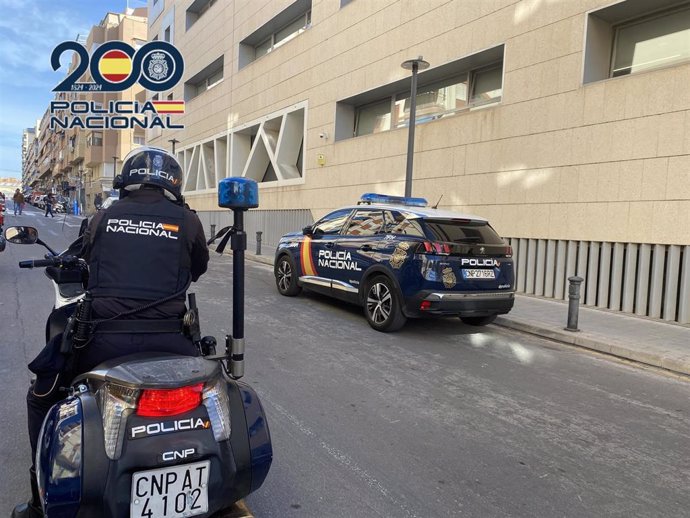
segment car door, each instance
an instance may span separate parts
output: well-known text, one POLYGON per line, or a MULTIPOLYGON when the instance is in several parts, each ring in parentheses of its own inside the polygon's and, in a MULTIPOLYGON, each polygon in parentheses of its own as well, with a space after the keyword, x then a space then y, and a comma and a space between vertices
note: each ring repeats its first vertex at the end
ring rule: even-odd
POLYGON ((357 295, 363 274, 370 266, 378 261, 379 250, 383 236, 382 232, 384 224, 383 210, 375 208, 364 208, 355 210, 336 243, 334 255, 336 270, 333 280, 333 292, 341 291, 350 294, 357 295))
POLYGON ((323 293, 330 294, 331 286, 331 281, 337 274, 337 263, 332 260, 336 242, 343 227, 351 214, 352 209, 340 209, 325 216, 314 224, 310 234, 305 236, 300 246, 300 268, 302 275, 299 280, 310 288, 323 293))

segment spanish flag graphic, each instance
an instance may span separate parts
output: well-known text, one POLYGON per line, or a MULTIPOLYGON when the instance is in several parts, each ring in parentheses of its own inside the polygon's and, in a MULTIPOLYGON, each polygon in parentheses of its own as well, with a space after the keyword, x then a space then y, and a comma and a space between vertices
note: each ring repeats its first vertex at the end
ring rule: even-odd
POLYGON ((303 275, 317 275, 316 269, 313 260, 311 253, 311 239, 307 235, 301 245, 301 250, 300 259, 303 275))
POLYGON ((125 80, 132 72, 132 62, 130 58, 125 52, 118 50, 110 50, 104 54, 98 64, 99 71, 105 80, 112 83, 119 83, 125 80))
POLYGON ((162 224, 163 229, 168 231, 177 232, 179 231, 179 227, 178 225, 168 224, 162 224))
POLYGON ((160 114, 165 114, 172 113, 172 114, 185 112, 185 101, 152 101, 157 113, 160 114))

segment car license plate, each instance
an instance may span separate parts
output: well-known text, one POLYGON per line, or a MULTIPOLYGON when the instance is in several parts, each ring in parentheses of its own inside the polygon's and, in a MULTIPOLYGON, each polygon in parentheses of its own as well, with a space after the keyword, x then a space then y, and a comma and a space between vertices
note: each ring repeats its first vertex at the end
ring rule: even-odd
POLYGON ((462 269, 463 279, 495 279, 495 271, 492 269, 462 269))
POLYGON ((130 518, 168 518, 199 515, 208 512, 208 482, 210 467, 210 461, 200 462, 153 470, 137 472, 133 474, 132 483, 130 513, 130 518))

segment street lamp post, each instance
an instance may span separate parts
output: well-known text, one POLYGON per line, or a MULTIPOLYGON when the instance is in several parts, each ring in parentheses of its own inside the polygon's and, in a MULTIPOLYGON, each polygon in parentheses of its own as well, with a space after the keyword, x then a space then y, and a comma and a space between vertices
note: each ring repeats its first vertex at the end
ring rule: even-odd
POLYGON ((172 145, 172 153, 174 156, 175 152, 175 145, 181 141, 176 140, 178 139, 172 138, 174 139, 169 139, 168 142, 170 142, 172 145))
POLYGON ((427 69, 430 65, 427 61, 424 61, 422 55, 417 58, 405 61, 401 65, 402 68, 412 71, 410 106, 409 127, 406 170, 405 189, 405 196, 410 197, 412 193, 413 161, 416 118, 417 75, 418 71, 427 69))

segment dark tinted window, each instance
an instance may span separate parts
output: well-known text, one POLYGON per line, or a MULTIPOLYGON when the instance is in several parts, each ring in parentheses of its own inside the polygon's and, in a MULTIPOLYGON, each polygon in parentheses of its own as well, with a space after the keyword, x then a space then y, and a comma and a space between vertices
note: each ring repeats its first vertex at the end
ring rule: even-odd
POLYGON ((462 243, 504 244, 504 242, 487 223, 473 223, 448 220, 431 220, 425 219, 424 223, 427 228, 435 240, 440 241, 462 243))
POLYGON ((386 224, 384 229, 386 233, 421 237, 425 236, 418 221, 415 219, 406 218, 405 215, 397 211, 385 211, 386 224))
POLYGON ((339 233, 345 223, 351 212, 351 209, 341 209, 325 216, 314 225, 313 230, 314 233, 331 234, 335 234, 339 233))
POLYGON ((383 215, 382 211, 362 210, 357 210, 350 221, 346 234, 352 236, 372 236, 382 231, 383 227, 383 215))

